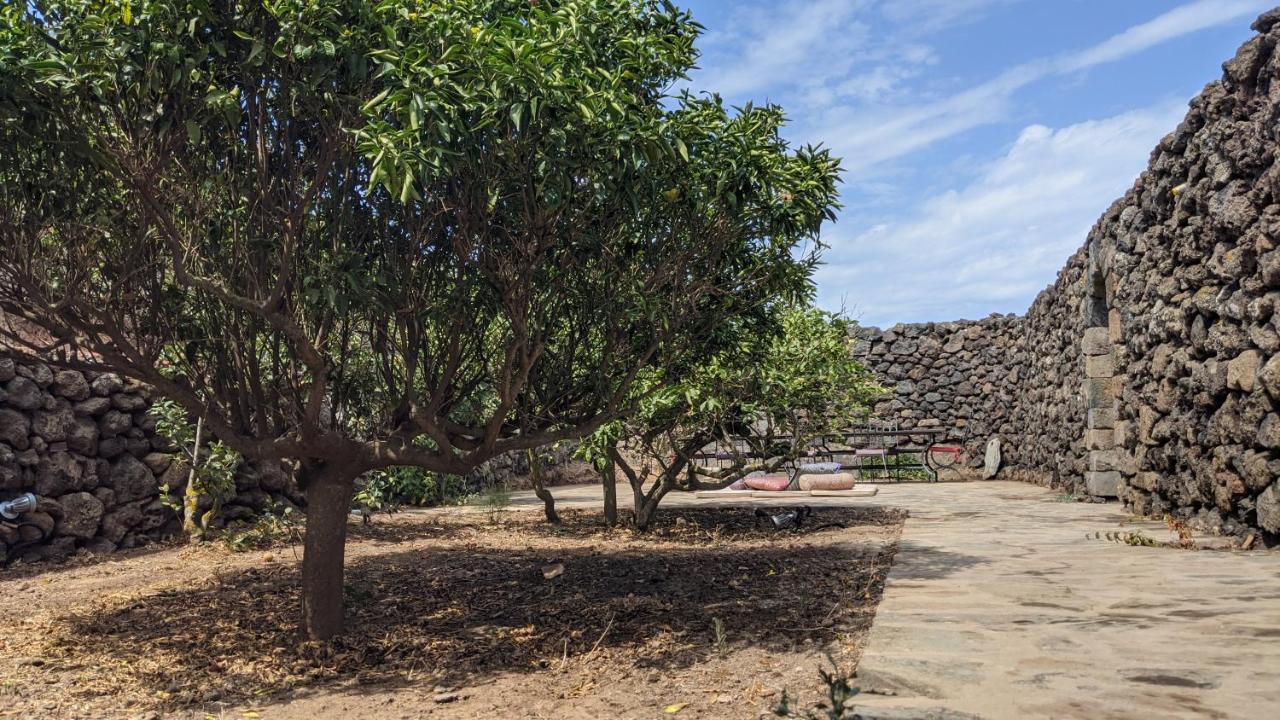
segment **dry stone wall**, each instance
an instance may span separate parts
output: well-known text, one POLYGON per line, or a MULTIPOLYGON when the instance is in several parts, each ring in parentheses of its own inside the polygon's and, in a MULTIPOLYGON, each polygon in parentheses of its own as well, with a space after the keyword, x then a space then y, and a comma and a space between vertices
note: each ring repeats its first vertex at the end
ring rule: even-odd
POLYGON ((985 320, 861 329, 859 350, 893 393, 877 410, 909 426, 939 424, 964 443, 971 465, 980 465, 983 445, 992 437, 1002 438, 1006 475, 1036 480, 1094 497, 1119 497, 1140 514, 1179 516, 1233 535, 1262 530, 1273 541, 1280 532, 1280 205, 1280 11, 1264 13, 1252 26, 1258 31, 1223 68, 1225 74, 1193 100, 1185 120, 1154 149, 1148 170, 1103 216, 1052 285, 1037 298, 1025 316, 994 316, 985 320))
MULTIPOLYGON (((38 508, 11 523, 0 519, 0 565, 12 560, 58 559, 84 548, 97 554, 128 548, 181 532, 177 513, 160 497, 163 485, 178 491, 185 486, 189 465, 175 460, 168 442, 156 433, 156 422, 149 414, 149 393, 144 386, 111 373, 93 374, 46 365, 19 363, 0 352, 0 502, 31 491, 38 497, 38 508)), ((244 466, 236 473, 236 494, 220 508, 215 524, 246 520, 282 503, 300 507, 306 503, 287 471, 244 466)), ((522 451, 492 458, 466 477, 467 488, 476 492, 496 485, 516 486, 528 472, 527 456, 522 451)), ((563 443, 543 457, 548 468, 568 464, 575 447, 563 443)))
MULTIPOLYGON (((39 364, 22 364, 0 353, 0 501, 30 492, 38 496, 37 510, 20 516, 21 523, 0 521, 0 563, 19 558, 30 560, 62 557, 82 548, 98 553, 135 546, 181 530, 175 513, 160 500, 161 485, 177 488, 185 486, 187 465, 174 461, 166 441, 155 433, 155 421, 148 413, 150 402, 143 387, 111 373, 91 374, 39 364)), ((237 494, 219 513, 223 521, 250 517, 275 502, 297 499, 284 473, 262 473, 245 470, 237 475, 237 494)))
POLYGON ((1118 415, 1114 436, 1123 456, 1124 498, 1141 512, 1193 511, 1200 521, 1234 532, 1255 526, 1280 534, 1280 414, 1276 414, 1280 391, 1280 297, 1280 160, 1277 156, 1280 110, 1280 9, 1263 15, 1253 26, 1258 31, 1224 67, 1223 79, 1208 86, 1192 103, 1184 122, 1155 149, 1149 171, 1099 222, 1090 236, 1097 268, 1105 280, 1107 304, 1121 315, 1122 337, 1116 352, 1118 415))
POLYGON ((875 407, 878 417, 895 419, 901 429, 944 428, 946 440, 962 444, 968 466, 982 466, 987 442, 999 437, 1004 475, 1048 483, 1077 492, 1084 492, 1084 473, 1088 470, 1083 431, 1086 403, 1083 391, 1084 369, 1080 356, 1084 321, 1078 310, 1085 257, 1083 251, 1073 257, 1054 284, 1039 295, 1026 316, 994 315, 983 320, 899 325, 889 329, 859 328, 857 351, 891 393, 875 407))

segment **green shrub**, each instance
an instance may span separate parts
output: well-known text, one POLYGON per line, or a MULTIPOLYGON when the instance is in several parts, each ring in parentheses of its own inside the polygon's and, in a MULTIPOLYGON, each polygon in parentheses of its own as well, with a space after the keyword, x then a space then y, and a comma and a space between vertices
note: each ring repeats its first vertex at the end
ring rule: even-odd
POLYGON ((391 511, 402 506, 425 506, 462 504, 468 495, 466 477, 429 472, 415 467, 397 467, 370 472, 364 475, 353 498, 353 507, 367 513, 379 510, 391 511))

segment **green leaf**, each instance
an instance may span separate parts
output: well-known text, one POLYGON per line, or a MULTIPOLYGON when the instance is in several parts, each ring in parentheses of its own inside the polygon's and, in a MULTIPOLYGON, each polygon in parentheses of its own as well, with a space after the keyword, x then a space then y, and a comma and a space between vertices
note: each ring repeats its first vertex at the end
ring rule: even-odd
POLYGON ((389 88, 383 90, 374 97, 365 103, 362 108, 363 112, 368 113, 371 111, 386 99, 390 94, 391 90, 389 88))
POLYGON ((401 203, 408 203, 412 197, 414 192, 413 181, 413 177, 411 173, 406 173, 403 180, 399 198, 401 203))
POLYGON ((201 129, 199 125, 192 121, 186 121, 185 126, 189 143, 193 145, 199 143, 201 138, 201 129))

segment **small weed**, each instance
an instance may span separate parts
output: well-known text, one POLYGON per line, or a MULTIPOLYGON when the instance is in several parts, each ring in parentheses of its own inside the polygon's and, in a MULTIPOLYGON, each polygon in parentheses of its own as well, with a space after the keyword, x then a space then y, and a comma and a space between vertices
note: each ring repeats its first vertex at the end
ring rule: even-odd
POLYGON ((1170 515, 1165 515, 1164 519, 1171 532, 1177 535, 1177 543, 1178 547, 1185 549, 1193 548, 1195 544, 1193 534, 1189 526, 1183 521, 1170 515))
POLYGON ((490 524, 496 524, 502 515, 510 506, 512 495, 510 489, 503 485, 493 485, 486 489, 482 495, 479 504, 488 513, 490 524))
POLYGON ((223 531, 221 538, 226 547, 233 552, 242 552, 270 547, 283 542, 301 541, 301 524, 296 509, 285 506, 270 509, 264 512, 251 524, 228 528, 223 531))
POLYGON ((1073 493, 1066 493, 1059 495, 1056 499, 1057 502, 1069 503, 1080 502, 1080 497, 1073 493))
POLYGON ((1086 533, 1087 538, 1103 540, 1110 542, 1132 546, 1154 547, 1162 544, 1139 531, 1129 532, 1114 531, 1100 532, 1095 532, 1091 535, 1086 533))
POLYGON ((723 620, 718 617, 713 617, 713 628, 715 640, 715 648, 716 654, 722 658, 726 655, 726 643, 727 635, 723 620))
POLYGON ((821 714, 812 710, 800 712, 791 709, 789 705, 790 701, 786 689, 783 690, 781 699, 772 712, 777 716, 787 718, 799 718, 807 720, 851 720, 855 717, 850 701, 861 691, 850 684, 851 677, 843 672, 832 657, 828 654, 827 659, 831 664, 832 670, 819 669, 820 676, 826 687, 827 701, 821 707, 821 714))

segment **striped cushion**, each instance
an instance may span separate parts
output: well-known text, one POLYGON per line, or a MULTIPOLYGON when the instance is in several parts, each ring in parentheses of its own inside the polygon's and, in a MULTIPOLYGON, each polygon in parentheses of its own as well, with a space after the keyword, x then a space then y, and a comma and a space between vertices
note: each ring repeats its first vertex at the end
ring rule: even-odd
POLYGON ((842 467, 840 463, 834 462, 823 462, 821 463, 813 463, 800 465, 798 471, 802 474, 811 474, 834 473, 839 471, 842 467))

